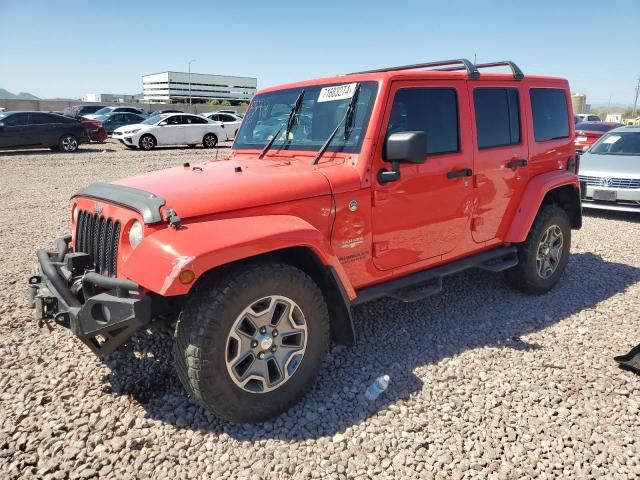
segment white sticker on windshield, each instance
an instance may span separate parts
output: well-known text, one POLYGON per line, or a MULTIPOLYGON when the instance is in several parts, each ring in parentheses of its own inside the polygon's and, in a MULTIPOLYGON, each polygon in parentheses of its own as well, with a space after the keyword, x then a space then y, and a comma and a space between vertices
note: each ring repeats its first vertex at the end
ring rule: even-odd
POLYGON ((606 138, 603 141, 604 144, 612 144, 617 142, 621 137, 616 135, 611 135, 606 138))
POLYGON ((353 97, 357 84, 358 83, 350 83, 352 84, 347 84, 329 87, 325 87, 321 89, 317 102, 323 102, 340 100, 347 99, 353 97))

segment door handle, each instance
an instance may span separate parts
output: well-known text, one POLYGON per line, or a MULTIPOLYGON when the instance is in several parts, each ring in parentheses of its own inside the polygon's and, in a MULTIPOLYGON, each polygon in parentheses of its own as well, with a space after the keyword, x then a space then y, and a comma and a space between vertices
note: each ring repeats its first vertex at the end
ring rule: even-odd
POLYGON ((518 159, 520 160, 514 160, 507 163, 506 166, 508 168, 514 169, 516 168, 523 167, 527 166, 527 160, 523 159, 518 159))
POLYGON ((474 174, 470 168, 460 170, 456 171, 451 171, 447 173, 447 178, 449 179, 453 179, 463 177, 470 177, 474 174))

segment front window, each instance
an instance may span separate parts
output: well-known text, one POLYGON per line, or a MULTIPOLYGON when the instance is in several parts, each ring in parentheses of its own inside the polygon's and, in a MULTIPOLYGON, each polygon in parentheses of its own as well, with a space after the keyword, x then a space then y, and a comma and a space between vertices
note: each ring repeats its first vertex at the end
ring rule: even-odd
POLYGON ((594 154, 613 155, 640 155, 640 131, 635 131, 633 132, 612 132, 604 135, 588 152, 594 154))
POLYGON ((378 87, 376 82, 361 82, 358 93, 350 129, 345 139, 343 118, 357 89, 350 84, 322 85, 276 91, 257 95, 246 113, 234 145, 235 149, 262 149, 277 134, 271 149, 309 150, 314 151, 320 149, 336 127, 340 125, 327 150, 353 153, 359 151, 365 134, 378 87), (303 90, 302 103, 287 136, 286 131, 289 115, 303 90))

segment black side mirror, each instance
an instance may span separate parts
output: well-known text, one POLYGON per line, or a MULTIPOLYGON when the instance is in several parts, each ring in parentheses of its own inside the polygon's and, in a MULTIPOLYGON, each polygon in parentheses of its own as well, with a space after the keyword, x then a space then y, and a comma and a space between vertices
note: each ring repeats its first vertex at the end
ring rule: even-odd
POLYGON ((382 184, 400 179, 400 163, 411 163, 418 164, 426 162, 426 151, 427 143, 425 131, 408 131, 406 132, 397 132, 390 135, 387 139, 384 148, 383 156, 384 160, 392 163, 392 170, 382 169, 378 172, 378 181, 382 184))

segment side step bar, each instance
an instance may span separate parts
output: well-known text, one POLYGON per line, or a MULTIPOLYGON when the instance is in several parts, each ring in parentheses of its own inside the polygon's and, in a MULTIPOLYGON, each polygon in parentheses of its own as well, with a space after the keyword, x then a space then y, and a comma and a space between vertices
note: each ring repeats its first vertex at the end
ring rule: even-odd
POLYGON ((421 271, 404 277, 361 289, 357 292, 357 296, 352 302, 352 306, 358 305, 385 297, 393 298, 405 302, 417 301, 440 292, 442 288, 442 278, 472 268, 479 268, 494 272, 499 272, 518 265, 517 250, 516 246, 508 246, 485 252, 444 265, 421 271), (430 281, 430 285, 422 285, 430 281))

